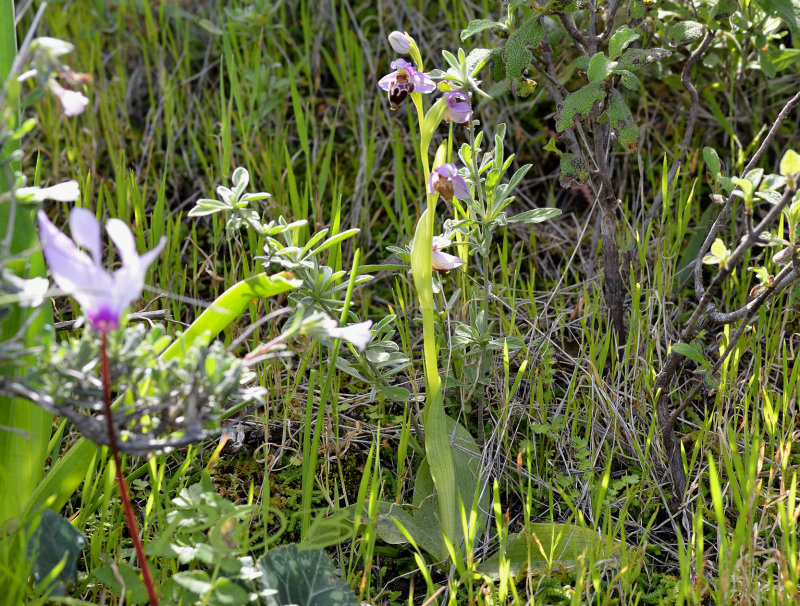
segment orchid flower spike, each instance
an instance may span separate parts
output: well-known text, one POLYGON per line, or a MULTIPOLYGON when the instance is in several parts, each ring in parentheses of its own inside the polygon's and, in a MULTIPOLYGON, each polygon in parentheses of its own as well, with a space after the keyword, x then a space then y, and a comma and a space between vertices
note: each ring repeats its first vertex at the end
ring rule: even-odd
POLYGON ((429 178, 428 189, 429 194, 439 193, 447 202, 451 201, 453 197, 460 199, 470 199, 471 195, 466 181, 463 177, 459 175, 455 165, 451 163, 446 163, 434 169, 431 173, 429 178))
POLYGON ((403 32, 397 31, 393 31, 388 37, 389 44, 396 53, 403 55, 408 55, 410 50, 410 41, 408 35, 403 32))
POLYGON ((462 92, 451 92, 446 95, 445 99, 446 103, 445 118, 448 122, 454 122, 460 124, 467 124, 471 120, 472 114, 472 110, 467 96, 462 92))
POLYGON ((445 274, 452 270, 466 264, 460 257, 441 252, 440 249, 448 246, 452 244, 450 240, 442 236, 435 236, 432 238, 433 246, 433 255, 432 257, 433 269, 439 273, 445 274))
POLYGON ((414 65, 400 58, 392 62, 391 66, 395 71, 382 77, 377 84, 380 88, 388 92, 390 106, 392 110, 396 110, 409 93, 415 92, 427 94, 436 90, 436 86, 430 76, 424 73, 416 71, 414 65))
POLYGON ((43 211, 37 212, 42 250, 55 282, 58 287, 75 298, 86 313, 94 329, 106 333, 117 328, 125 310, 141 294, 147 269, 159 254, 167 242, 163 236, 156 247, 140 256, 137 252, 134 237, 126 224, 117 219, 110 219, 106 224, 106 231, 116 246, 122 261, 122 267, 110 274, 101 264, 102 247, 99 223, 91 211, 81 208, 74 208, 70 215, 70 226, 73 238, 69 238, 52 224, 43 211), (91 256, 80 250, 76 244, 88 250, 91 256))

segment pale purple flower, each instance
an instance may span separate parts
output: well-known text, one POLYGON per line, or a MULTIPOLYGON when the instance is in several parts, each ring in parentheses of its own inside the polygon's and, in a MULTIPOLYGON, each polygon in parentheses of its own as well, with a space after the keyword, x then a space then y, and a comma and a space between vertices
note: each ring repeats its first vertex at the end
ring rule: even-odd
POLYGON ((409 54, 410 46, 410 42, 408 36, 403 32, 397 31, 393 31, 388 37, 389 44, 394 51, 401 55, 405 55, 409 54))
POLYGON ((445 98, 447 107, 445 115, 445 119, 459 124, 464 124, 469 122, 472 116, 472 110, 467 96, 461 92, 452 92, 447 94, 445 98))
POLYGON ((437 192, 448 202, 454 197, 462 200, 471 198, 468 186, 466 181, 463 177, 459 175, 455 165, 451 163, 445 163, 433 170, 430 174, 428 188, 428 193, 433 194, 437 192))
POLYGON ((435 236, 432 238, 433 246, 433 254, 432 259, 433 269, 440 273, 447 273, 451 270, 466 264, 460 257, 441 252, 440 249, 448 246, 452 244, 450 240, 442 236, 435 236))
POLYGON ((388 92, 389 101, 391 109, 396 110, 409 93, 415 92, 420 93, 432 93, 437 87, 429 75, 417 71, 411 63, 399 58, 392 62, 391 66, 395 71, 382 77, 377 84, 380 88, 388 92))
POLYGON ((83 112, 89 101, 82 93, 61 87, 55 80, 50 80, 48 83, 50 89, 58 98, 61 103, 66 116, 74 116, 83 112))
POLYGON ((38 212, 41 247, 54 280, 60 289, 73 296, 85 311, 93 327, 102 332, 107 332, 117 327, 126 308, 141 295, 146 271, 164 247, 167 238, 162 237, 156 247, 140 256, 137 252, 134 237, 126 224, 117 219, 110 219, 106 224, 106 231, 114 243, 122 261, 122 267, 110 274, 101 264, 101 244, 100 225, 92 212, 82 208, 74 208, 70 215, 71 240, 51 223, 43 211, 38 212), (76 244, 88 250, 91 257, 77 248, 76 244))
POLYGON ((33 201, 41 202, 46 199, 63 202, 74 201, 79 197, 79 185, 77 181, 72 180, 57 184, 53 186, 43 188, 39 187, 23 187, 15 189, 15 197, 22 199, 31 196, 33 201))

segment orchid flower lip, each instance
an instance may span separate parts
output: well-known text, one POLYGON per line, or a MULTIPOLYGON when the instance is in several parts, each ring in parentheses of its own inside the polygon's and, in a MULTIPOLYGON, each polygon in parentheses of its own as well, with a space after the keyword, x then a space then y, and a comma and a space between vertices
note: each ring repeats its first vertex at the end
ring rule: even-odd
POLYGON ((438 193, 448 202, 454 197, 462 200, 471 198, 468 185, 466 181, 459 173, 455 165, 451 163, 445 163, 434 169, 430 175, 428 185, 428 194, 438 193))
POLYGON ((413 65, 401 57, 391 62, 391 66, 394 71, 384 76, 379 80, 378 85, 382 90, 387 90, 391 109, 396 110, 404 99, 412 92, 427 94, 436 90, 436 85, 428 74, 417 71, 413 65))

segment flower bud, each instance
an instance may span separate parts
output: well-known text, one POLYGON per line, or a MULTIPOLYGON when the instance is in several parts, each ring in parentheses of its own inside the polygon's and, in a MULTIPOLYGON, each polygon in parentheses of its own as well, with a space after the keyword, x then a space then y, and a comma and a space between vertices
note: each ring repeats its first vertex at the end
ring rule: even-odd
POLYGON ((408 37, 405 33, 398 31, 393 31, 388 37, 389 44, 396 53, 405 55, 409 54, 410 44, 408 37))

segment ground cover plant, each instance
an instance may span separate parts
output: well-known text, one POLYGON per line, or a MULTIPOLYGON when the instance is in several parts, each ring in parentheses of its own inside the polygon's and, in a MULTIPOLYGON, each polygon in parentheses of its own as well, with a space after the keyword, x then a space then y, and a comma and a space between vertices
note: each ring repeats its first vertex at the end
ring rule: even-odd
POLYGON ((15 3, 0 3, 0 585, 8 604, 795 604, 799 593, 797 368, 800 193, 798 40, 800 4, 794 0, 577 0, 478 2, 121 2, 15 3))

